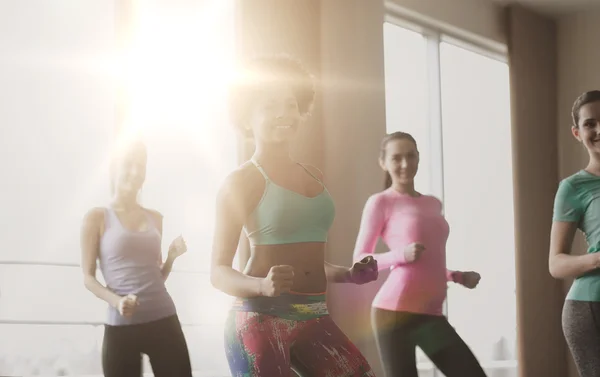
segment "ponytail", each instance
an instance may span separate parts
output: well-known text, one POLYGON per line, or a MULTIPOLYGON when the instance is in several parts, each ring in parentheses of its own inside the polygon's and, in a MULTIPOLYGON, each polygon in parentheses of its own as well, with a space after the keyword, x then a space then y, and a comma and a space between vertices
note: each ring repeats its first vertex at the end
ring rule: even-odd
POLYGON ((385 173, 384 190, 385 190, 391 187, 392 185, 392 178, 389 172, 386 171, 385 173))

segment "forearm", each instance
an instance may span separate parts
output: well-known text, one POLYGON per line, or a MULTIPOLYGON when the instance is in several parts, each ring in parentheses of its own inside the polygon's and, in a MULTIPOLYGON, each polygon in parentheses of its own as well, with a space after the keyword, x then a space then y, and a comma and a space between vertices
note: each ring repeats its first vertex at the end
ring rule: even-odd
POLYGON ((101 299, 106 302, 113 307, 117 307, 121 297, 106 287, 101 284, 94 276, 84 276, 84 283, 85 287, 97 297, 101 299))
POLYGON ((462 280, 463 274, 464 273, 460 271, 456 271, 447 269, 446 276, 448 282, 453 282, 458 284, 462 284, 463 278, 462 280))
POLYGON ((389 269, 393 266, 401 265, 407 263, 404 257, 404 253, 392 250, 387 252, 381 253, 356 253, 355 256, 354 261, 357 262, 368 256, 372 256, 377 262, 378 270, 381 271, 389 269))
POLYGON ((264 279, 248 276, 238 271, 229 266, 213 266, 211 273, 211 283, 213 287, 231 296, 243 298, 262 296, 261 287, 261 281, 264 279))
POLYGON ((347 283, 351 282, 351 278, 350 269, 347 267, 335 265, 331 264, 332 263, 325 262, 325 272, 328 283, 347 283))
POLYGON ((350 270, 348 267, 340 266, 335 265, 325 261, 325 274, 328 283, 351 283, 352 279, 350 277, 350 270))
POLYGON ((168 277, 172 270, 173 264, 175 259, 170 257, 169 256, 161 266, 160 270, 164 281, 166 281, 168 277))
POLYGON ((571 255, 562 253, 557 255, 552 256, 549 261, 549 270, 551 275, 555 278, 559 279, 572 278, 576 278, 596 269, 600 268, 600 254, 590 253, 592 254, 578 255, 571 255))

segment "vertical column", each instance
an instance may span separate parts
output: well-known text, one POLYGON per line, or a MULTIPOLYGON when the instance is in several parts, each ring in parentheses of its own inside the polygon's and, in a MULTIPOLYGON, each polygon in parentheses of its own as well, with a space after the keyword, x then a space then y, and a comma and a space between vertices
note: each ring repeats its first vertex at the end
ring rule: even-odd
POLYGON ((561 310, 564 298, 561 282, 552 278, 548 271, 548 254, 553 202, 558 182, 558 159, 556 126, 557 82, 557 42, 555 22, 538 15, 519 6, 510 6, 509 11, 509 60, 510 66, 514 186, 517 306, 519 366, 519 375, 525 377, 550 376, 561 377, 567 375, 567 351, 561 328, 561 310))

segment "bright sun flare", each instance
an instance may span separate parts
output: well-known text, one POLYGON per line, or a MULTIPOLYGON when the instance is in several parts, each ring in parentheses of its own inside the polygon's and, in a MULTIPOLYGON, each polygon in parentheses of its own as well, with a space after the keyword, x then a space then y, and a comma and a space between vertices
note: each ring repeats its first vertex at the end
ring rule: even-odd
POLYGON ((199 132, 211 134, 210 127, 216 127, 214 120, 218 112, 224 110, 224 97, 227 85, 232 75, 234 60, 232 2, 221 0, 202 1, 193 8, 186 7, 184 11, 175 7, 168 9, 153 2, 141 1, 137 4, 135 24, 130 48, 124 60, 124 85, 130 105, 126 120, 126 128, 133 132, 175 132, 179 129, 185 132, 199 132))

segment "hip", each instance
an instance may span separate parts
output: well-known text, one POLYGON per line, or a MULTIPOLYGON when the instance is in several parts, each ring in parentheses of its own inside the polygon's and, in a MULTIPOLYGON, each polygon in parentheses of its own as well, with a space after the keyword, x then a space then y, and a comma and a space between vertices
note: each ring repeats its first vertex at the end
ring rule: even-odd
POLYGON ((419 281, 411 280, 400 280, 389 278, 382 286, 374 298, 372 306, 382 309, 396 311, 403 311, 438 315, 442 313, 442 307, 447 295, 447 281, 443 280, 436 281, 419 279, 419 281))
POLYGON ((326 300, 326 292, 309 294, 295 293, 284 294, 276 297, 266 297, 238 298, 234 301, 230 311, 230 315, 237 313, 249 313, 267 315, 285 319, 301 321, 313 319, 329 315, 326 300))
POLYGON ((106 324, 112 326, 116 326, 137 325, 151 322, 163 319, 177 314, 175 305, 170 295, 168 293, 158 296, 148 296, 142 295, 138 296, 138 300, 139 304, 131 317, 124 317, 119 313, 118 309, 111 306, 107 307, 106 324))
POLYGON ((585 275, 574 280, 569 291, 567 296, 567 300, 579 301, 594 302, 600 302, 600 274, 596 273, 585 275))

